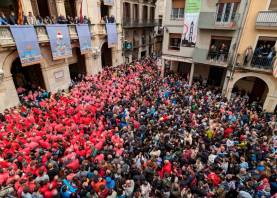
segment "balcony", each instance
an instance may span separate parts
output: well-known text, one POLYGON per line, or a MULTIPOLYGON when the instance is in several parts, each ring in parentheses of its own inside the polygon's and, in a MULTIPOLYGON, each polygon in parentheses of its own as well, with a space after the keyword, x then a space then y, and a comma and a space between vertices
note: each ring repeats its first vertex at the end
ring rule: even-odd
POLYGON ((151 19, 147 20, 143 19, 134 19, 126 18, 128 19, 123 19, 123 25, 122 23, 123 28, 131 28, 148 27, 153 27, 159 24, 158 20, 151 19))
POLYGON ((276 58, 272 58, 261 56, 253 56, 248 63, 246 60, 245 61, 243 55, 239 54, 238 55, 236 60, 236 64, 237 68, 245 70, 256 71, 269 72, 271 73, 273 68, 274 60, 276 58))
POLYGON ((237 29, 240 16, 239 14, 235 14, 235 16, 231 19, 225 22, 223 21, 217 21, 217 14, 214 12, 200 12, 199 20, 199 24, 198 25, 199 29, 203 29, 212 30, 216 29, 217 30, 231 30, 233 31, 237 29))
POLYGON ((277 11, 261 11, 260 13, 259 11, 256 21, 256 29, 273 29, 277 30, 277 11))
MULTIPOLYGON (((15 46, 15 42, 14 40, 9 26, 0 26, 0 47, 8 47, 15 46)), ((89 27, 91 34, 92 37, 97 36, 97 35, 101 37, 102 36, 106 36, 107 33, 106 32, 105 24, 90 24, 89 27)), ((39 44, 40 43, 44 43, 49 42, 49 38, 47 33, 46 26, 44 25, 37 25, 39 26, 34 26, 37 34, 39 44)), ((76 25, 70 25, 72 24, 68 25, 68 28, 71 40, 77 40, 78 38, 77 30, 76 29, 76 25)), ((117 32, 119 33, 122 31, 118 23, 117 26, 117 32)))
POLYGON ((211 65, 227 67, 229 61, 230 55, 230 53, 228 52, 221 52, 215 51, 217 52, 212 52, 207 49, 195 48, 195 50, 193 54, 193 61, 199 63, 211 65))

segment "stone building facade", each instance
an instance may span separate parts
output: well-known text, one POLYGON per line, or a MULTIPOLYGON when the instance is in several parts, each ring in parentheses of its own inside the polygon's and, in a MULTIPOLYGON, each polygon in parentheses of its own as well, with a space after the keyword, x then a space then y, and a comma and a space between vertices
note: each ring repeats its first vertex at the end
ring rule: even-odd
MULTIPOLYGON (((17 86, 14 79, 22 75, 27 75, 26 78, 31 78, 36 79, 40 86, 52 92, 62 89, 66 89, 69 87, 72 73, 77 72, 85 73, 91 75, 98 73, 105 66, 117 65, 123 63, 122 48, 121 8, 121 1, 113 1, 113 5, 105 5, 102 0, 49 0, 22 0, 24 13, 32 12, 36 15, 57 17, 61 15, 65 16, 69 15, 74 16, 80 16, 81 1, 82 3, 82 10, 83 16, 87 16, 91 22, 89 26, 92 38, 93 51, 89 54, 83 55, 80 54, 78 37, 75 25, 68 25, 73 53, 73 57, 70 58, 53 61, 50 48, 48 35, 45 26, 35 26, 42 55, 42 59, 40 64, 22 67, 18 57, 18 53, 9 26, 0 26, 0 112, 5 109, 19 104, 19 99, 16 90, 17 86), (118 42, 117 46, 108 49, 107 36, 105 25, 102 20, 104 16, 111 16, 114 16, 117 24, 118 42), (14 68, 19 68, 23 74, 14 74, 14 68)), ((0 2, 0 11, 2 10, 8 15, 11 9, 18 7, 13 1, 5 0, 0 2)))
POLYGON ((129 44, 130 48, 124 49, 124 56, 125 62, 131 62, 137 59, 143 58, 148 56, 154 53, 155 45, 155 39, 159 44, 162 41, 154 38, 158 35, 155 35, 154 29, 157 24, 157 20, 155 20, 155 14, 156 0, 122 0, 122 11, 121 18, 122 16, 123 39, 124 41, 129 44))

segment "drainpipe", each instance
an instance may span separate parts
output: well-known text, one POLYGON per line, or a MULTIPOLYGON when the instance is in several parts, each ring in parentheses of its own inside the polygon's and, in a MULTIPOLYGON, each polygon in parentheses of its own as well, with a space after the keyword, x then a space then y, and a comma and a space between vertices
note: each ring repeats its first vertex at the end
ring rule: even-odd
MULTIPOLYGON (((231 61, 231 69, 229 78, 227 78, 226 86, 225 87, 223 91, 224 95, 228 94, 227 93, 228 86, 230 81, 233 77, 235 69, 237 57, 237 53, 238 51, 239 45, 242 35, 242 33, 244 29, 244 27, 249 10, 250 4, 250 0, 245 0, 246 2, 243 14, 243 17, 241 22, 240 25, 238 36, 235 49, 233 53, 233 57, 231 61)), ((227 71, 228 73, 228 70, 227 71)))

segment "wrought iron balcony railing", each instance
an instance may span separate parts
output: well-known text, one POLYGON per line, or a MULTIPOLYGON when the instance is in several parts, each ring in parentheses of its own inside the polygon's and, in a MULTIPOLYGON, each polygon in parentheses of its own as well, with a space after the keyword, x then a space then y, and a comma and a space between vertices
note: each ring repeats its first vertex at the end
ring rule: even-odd
POLYGON ((218 51, 212 51, 208 49, 205 49, 195 48, 194 55, 193 53, 193 58, 194 62, 205 64, 211 64, 221 66, 227 66, 228 63, 231 56, 230 56, 231 54, 227 51, 222 52, 218 51))
POLYGON ((159 24, 159 21, 158 20, 150 19, 151 20, 143 19, 137 19, 125 18, 124 20, 123 18, 123 22, 122 24, 124 28, 128 28, 143 27, 153 27, 159 24))

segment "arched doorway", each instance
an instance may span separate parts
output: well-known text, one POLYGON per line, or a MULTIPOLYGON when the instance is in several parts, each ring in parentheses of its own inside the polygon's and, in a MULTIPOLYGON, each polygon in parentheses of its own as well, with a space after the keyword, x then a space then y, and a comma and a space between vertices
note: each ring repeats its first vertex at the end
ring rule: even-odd
POLYGON ((81 48, 73 48, 73 60, 71 64, 69 64, 70 77, 75 81, 78 81, 82 79, 82 76, 86 75, 86 70, 85 59, 84 55, 81 54, 80 49, 81 48))
POLYGON ((234 94, 244 96, 247 94, 248 97, 250 102, 256 101, 262 104, 264 103, 266 98, 269 91, 269 88, 267 84, 261 79, 257 77, 254 77, 250 76, 248 77, 244 77, 238 80, 235 84, 232 91, 233 93, 234 94))
POLYGON ((108 44, 109 43, 105 42, 102 47, 101 50, 101 54, 102 68, 109 66, 112 66, 112 49, 110 48, 108 48, 108 44))
POLYGON ((35 90, 39 88, 45 89, 45 85, 41 69, 39 64, 23 67, 22 66, 19 58, 17 58, 12 62, 11 72, 16 89, 21 88, 23 88, 27 90, 35 90))

